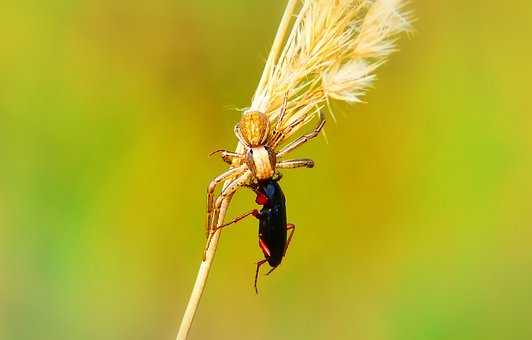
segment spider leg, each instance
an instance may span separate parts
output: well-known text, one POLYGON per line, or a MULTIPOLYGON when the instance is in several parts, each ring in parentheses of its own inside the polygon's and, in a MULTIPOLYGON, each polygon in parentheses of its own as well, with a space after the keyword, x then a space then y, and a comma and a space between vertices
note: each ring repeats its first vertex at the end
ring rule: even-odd
POLYGON ((222 160, 230 165, 233 164, 233 161, 236 157, 237 159, 241 159, 245 156, 242 154, 225 150, 223 149, 219 149, 221 150, 217 150, 209 154, 209 156, 212 156, 218 153, 221 153, 222 160))
MULTIPOLYGON (((241 175, 236 178, 225 187, 220 194, 216 200, 214 207, 213 213, 217 214, 221 206, 223 200, 227 197, 233 194, 237 190, 241 187, 246 185, 251 175, 251 170, 245 170, 241 175)), ((214 224, 214 220, 212 220, 210 224, 214 224)), ((242 167, 247 168, 244 164, 242 167)), ((213 228, 209 229, 212 230, 213 228)))
POLYGON ((295 149, 301 145, 316 137, 319 133, 323 127, 326 121, 321 113, 320 114, 320 120, 318 124, 315 128, 314 130, 307 134, 302 136, 285 146, 282 150, 277 153, 277 158, 281 157, 285 154, 295 149))
POLYGON ((275 136, 279 133, 282 121, 284 118, 286 111, 287 107, 288 93, 288 91, 285 95, 282 106, 281 107, 279 116, 277 120, 276 125, 273 131, 273 136, 275 136))
POLYGON ((302 116, 295 120, 291 123, 282 131, 275 131, 275 133, 272 137, 270 142, 268 143, 270 147, 275 148, 281 141, 285 136, 289 135, 292 130, 293 129, 298 125, 304 122, 306 118, 303 114, 302 116))
POLYGON ((207 230, 208 232, 210 227, 211 221, 211 216, 213 209, 213 197, 217 186, 222 182, 234 176, 237 176, 243 173, 247 168, 246 164, 242 165, 242 166, 228 170, 218 176, 213 180, 211 182, 208 187, 207 192, 207 230))
POLYGON ((313 168, 314 166, 314 161, 310 159, 293 159, 291 160, 286 160, 278 162, 276 166, 279 169, 289 169, 302 167, 313 168))
POLYGON ((224 199, 235 193, 240 187, 245 186, 251 175, 251 171, 247 170, 246 171, 233 180, 221 193, 216 200, 215 204, 212 210, 209 214, 207 231, 208 233, 208 238, 206 247, 204 252, 209 248, 212 237, 215 233, 217 231, 215 227, 216 221, 217 220, 220 208, 224 199))
POLYGON ((241 132, 239 124, 236 124, 234 127, 234 133, 237 138, 241 144, 249 148, 250 146, 247 142, 243 137, 241 132))
MULTIPOLYGON (((291 134, 293 129, 297 127, 301 124, 305 124, 307 120, 308 120, 312 119, 306 114, 301 114, 298 118, 294 120, 287 126, 282 130, 284 131, 279 131, 272 139, 270 143, 269 143, 272 148, 276 148, 281 142, 281 141, 287 137, 291 134)), ((320 120, 323 120, 323 114, 320 110, 319 112, 320 120)))

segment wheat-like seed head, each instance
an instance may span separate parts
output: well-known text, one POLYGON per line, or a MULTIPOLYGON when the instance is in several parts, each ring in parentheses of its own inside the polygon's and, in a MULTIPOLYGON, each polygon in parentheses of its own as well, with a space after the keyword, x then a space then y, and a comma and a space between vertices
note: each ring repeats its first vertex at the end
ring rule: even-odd
POLYGON ((400 33, 410 30, 411 13, 404 10, 406 0, 304 0, 280 55, 273 66, 266 70, 265 81, 257 90, 254 96, 250 110, 265 112, 273 123, 278 117, 284 98, 288 95, 288 106, 281 127, 302 118, 301 124, 292 130, 292 134, 315 117, 315 113, 327 104, 331 99, 353 103, 359 102, 360 98, 375 79, 374 71, 385 62, 387 57, 395 51, 396 41, 400 33))
MULTIPOLYGON (((282 128, 300 121, 291 131, 293 133, 311 120, 317 111, 327 104, 330 99, 356 103, 375 79, 374 72, 394 50, 396 40, 399 34, 410 29, 411 15, 404 10, 406 0, 304 0, 280 55, 279 51, 290 21, 298 0, 289 0, 262 77, 253 99, 250 111, 264 113, 269 121, 265 122, 260 114, 249 115, 241 122, 248 142, 255 143, 262 143, 270 126, 278 127, 277 122, 285 97, 288 104, 283 121, 279 123, 282 128)), ((208 242, 204 260, 200 267, 197 278, 177 335, 177 340, 185 340, 187 336, 199 303, 215 253, 220 233, 218 228, 208 242)), ((216 228, 222 226, 226 211, 233 194, 228 194, 221 202, 214 215, 216 228)), ((236 152, 243 153, 245 146, 239 143, 236 152)), ((226 180, 223 191, 230 187, 231 180, 226 180)), ((241 163, 236 158, 233 162, 233 170, 241 163)))

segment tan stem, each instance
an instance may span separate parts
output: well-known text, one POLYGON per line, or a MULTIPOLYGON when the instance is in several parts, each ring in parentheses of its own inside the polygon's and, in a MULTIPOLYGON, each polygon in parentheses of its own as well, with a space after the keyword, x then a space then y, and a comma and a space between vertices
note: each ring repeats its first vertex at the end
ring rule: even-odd
MULTIPOLYGON (((205 254, 205 260, 201 263, 193 289, 183 316, 176 340, 186 340, 195 315, 205 286, 212 262, 213 262, 221 232, 219 229, 212 237, 210 245, 205 254)), ((231 195, 223 200, 221 204, 219 215, 218 214, 217 226, 222 225, 225 217, 226 211, 232 197, 231 195)))
MULTIPOLYGON (((221 232, 220 228, 213 236, 210 245, 206 251, 205 258, 200 265, 194 286, 183 316, 177 335, 176 340, 186 340, 206 284, 207 279, 216 251, 221 232)), ((282 18, 267 61, 258 86, 257 92, 263 88, 268 78, 271 74, 276 60, 280 52, 284 40, 289 27, 290 21, 299 0, 289 0, 282 18)), ((223 224, 227 209, 231 200, 232 194, 222 201, 216 225, 217 228, 223 224)), ((243 147, 240 143, 237 147, 237 152, 242 152, 243 147)), ((229 181, 224 182, 224 188, 228 185, 229 181)))

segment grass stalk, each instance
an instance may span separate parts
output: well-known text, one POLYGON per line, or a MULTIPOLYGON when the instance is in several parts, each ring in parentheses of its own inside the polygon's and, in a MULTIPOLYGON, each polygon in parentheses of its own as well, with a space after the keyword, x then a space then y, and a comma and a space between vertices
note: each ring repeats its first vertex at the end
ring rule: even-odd
MULTIPOLYGON (((214 259, 221 232, 219 229, 213 236, 211 240, 210 245, 206 252, 205 259, 201 262, 193 289, 192 291, 181 322, 176 339, 177 340, 186 340, 200 301, 201 297, 203 293, 211 266, 214 259)), ((231 196, 222 201, 222 202, 217 222, 217 226, 222 225, 232 196, 231 196)))
MULTIPOLYGON (((206 250, 205 259, 201 262, 193 289, 186 307, 177 335, 176 340, 186 340, 198 308, 215 255, 221 232, 219 229, 213 236, 208 249, 206 250)), ((286 7, 277 32, 257 89, 257 94, 264 86, 268 78, 272 74, 274 66, 282 47, 287 33, 290 26, 290 22, 295 10, 298 0, 289 0, 286 7)), ((222 201, 216 225, 217 227, 223 224, 227 209, 232 197, 232 195, 222 201)), ((242 145, 237 145, 237 151, 241 149, 242 145)), ((224 188, 230 183, 228 181, 224 183, 224 188)))

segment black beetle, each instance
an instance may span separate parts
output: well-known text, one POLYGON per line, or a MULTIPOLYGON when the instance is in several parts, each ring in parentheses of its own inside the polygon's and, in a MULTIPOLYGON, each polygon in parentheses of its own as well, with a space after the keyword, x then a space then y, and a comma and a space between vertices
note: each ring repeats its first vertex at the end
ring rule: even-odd
POLYGON ((257 262, 254 284, 255 289, 258 294, 257 283, 259 270, 262 265, 267 262, 272 267, 267 275, 271 273, 282 261, 295 230, 295 224, 287 224, 286 207, 286 202, 284 194, 278 182, 279 178, 260 181, 251 187, 257 195, 256 202, 264 207, 259 211, 255 209, 245 214, 238 217, 232 221, 223 225, 218 228, 222 228, 235 223, 250 215, 255 216, 259 221, 259 246, 266 258, 257 262))

